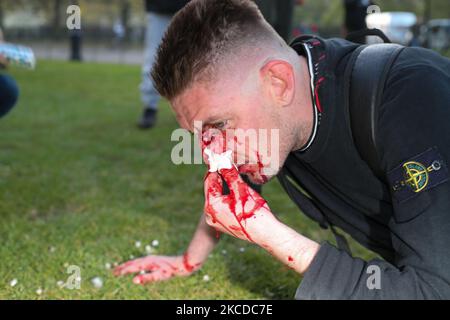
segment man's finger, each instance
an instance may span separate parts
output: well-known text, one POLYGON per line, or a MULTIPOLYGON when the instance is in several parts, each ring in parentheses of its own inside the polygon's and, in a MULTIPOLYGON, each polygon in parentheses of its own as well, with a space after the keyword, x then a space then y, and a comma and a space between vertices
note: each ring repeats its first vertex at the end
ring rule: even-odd
POLYGON ((139 263, 135 261, 128 261, 116 267, 113 272, 114 272, 114 275, 118 276, 126 274, 132 272, 136 272, 140 271, 139 266, 138 268, 139 263))
POLYGON ((114 271, 115 276, 122 275, 123 275, 131 273, 136 273, 144 270, 145 271, 151 271, 156 269, 158 265, 154 264, 148 256, 147 258, 139 259, 127 262, 123 264, 118 266, 114 271))
POLYGON ((217 172, 208 172, 204 180, 204 185, 205 199, 208 201, 213 198, 221 197, 223 193, 223 189, 222 180, 220 176, 217 172))
POLYGON ((227 184, 230 190, 236 188, 239 181, 245 183, 242 179, 236 167, 232 166, 232 168, 230 169, 220 169, 220 173, 224 180, 227 184))
POLYGON ((166 280, 172 277, 173 275, 172 273, 168 271, 163 269, 163 270, 156 271, 151 273, 142 274, 138 275, 133 278, 133 283, 138 284, 145 284, 151 282, 166 280))

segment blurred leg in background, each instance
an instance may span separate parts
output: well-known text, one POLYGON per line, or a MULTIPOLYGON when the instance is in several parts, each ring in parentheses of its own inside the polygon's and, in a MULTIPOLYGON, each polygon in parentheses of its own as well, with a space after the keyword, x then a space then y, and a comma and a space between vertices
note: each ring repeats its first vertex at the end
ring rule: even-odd
POLYGON ((69 34, 70 42, 70 60, 73 61, 82 61, 82 37, 81 30, 71 30, 69 34))
POLYGON ((150 74, 155 58, 157 49, 168 26, 173 15, 154 13, 156 12, 148 12, 145 42, 144 62, 142 68, 142 81, 140 87, 142 104, 144 108, 142 117, 138 124, 140 128, 145 129, 153 127, 156 122, 157 105, 160 99, 160 95, 154 87, 150 74))
POLYGON ((275 24, 275 29, 288 44, 292 38, 292 28, 293 14, 295 6, 295 0, 276 0, 276 6, 277 18, 275 24))
POLYGON ((13 107, 16 103, 18 99, 19 94, 19 90, 17 85, 15 81, 12 77, 8 75, 0 74, 0 118, 7 114, 13 107))
MULTIPOLYGON (((370 0, 344 0, 345 18, 344 32, 343 37, 347 37, 350 33, 363 30, 367 28, 366 20, 367 10, 372 3, 370 0)), ((351 41, 362 44, 366 43, 366 36, 360 36, 358 37, 352 37, 351 41)))
POLYGON ((295 6, 298 1, 294 0, 255 0, 255 1, 266 20, 268 21, 281 37, 288 43, 291 41, 292 35, 292 27, 293 15, 295 6))

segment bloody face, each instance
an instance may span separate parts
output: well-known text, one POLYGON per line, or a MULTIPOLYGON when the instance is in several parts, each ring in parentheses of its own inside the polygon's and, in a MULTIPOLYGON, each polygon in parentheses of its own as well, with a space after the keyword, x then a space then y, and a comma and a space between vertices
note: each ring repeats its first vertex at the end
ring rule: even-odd
POLYGON ((266 182, 276 174, 281 164, 280 159, 286 158, 279 154, 280 149, 279 133, 271 136, 275 132, 280 132, 276 114, 267 102, 264 95, 258 92, 256 86, 252 87, 246 86, 244 91, 235 81, 224 81, 218 86, 207 86, 203 84, 195 84, 171 102, 176 114, 178 122, 184 128, 199 135, 202 151, 206 146, 218 154, 232 149, 234 161, 240 173, 247 175, 252 182, 262 184, 266 182), (194 128, 194 122, 202 123, 202 128, 194 128))
MULTIPOLYGON (((254 139, 250 140, 243 130, 235 130, 229 129, 225 130, 221 130, 211 127, 206 127, 202 133, 201 138, 201 146, 203 153, 205 148, 207 148, 216 153, 222 153, 228 150, 232 150, 233 161, 236 165, 240 173, 247 175, 254 183, 263 184, 268 181, 270 176, 266 174, 262 157, 258 151, 258 140, 254 139)), ((205 156, 206 164, 208 160, 205 156)))

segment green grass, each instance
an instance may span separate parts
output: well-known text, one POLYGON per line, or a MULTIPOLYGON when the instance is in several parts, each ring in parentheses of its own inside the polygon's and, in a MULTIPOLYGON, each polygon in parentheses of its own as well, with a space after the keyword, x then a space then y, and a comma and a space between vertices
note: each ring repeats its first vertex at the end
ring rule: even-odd
MULTIPOLYGON (((205 168, 199 165, 187 165, 175 166, 170 160, 171 149, 175 143, 170 141, 170 133, 178 126, 166 102, 161 103, 159 123, 154 130, 143 132, 135 129, 135 122, 140 111, 138 86, 140 70, 137 66, 39 61, 37 71, 11 70, 21 87, 20 103, 11 113, 0 121, 0 299, 291 299, 301 279, 297 274, 289 270, 261 249, 225 235, 217 249, 202 269, 191 277, 175 279, 142 287, 132 284, 131 277, 116 278, 104 267, 105 263, 126 261, 130 255, 139 256, 144 254, 133 246, 138 239, 145 245, 155 238, 161 242, 157 252, 161 254, 181 254, 188 244, 197 223, 203 204, 202 178, 205 168), (74 264, 81 268, 81 290, 60 289, 55 282, 67 279, 66 264, 74 264), (105 285, 100 289, 94 288, 88 280, 95 276, 101 276, 105 285), (13 288, 8 283, 15 277, 19 283, 13 288), (40 296, 35 293, 40 286, 44 291, 40 296), (205 274, 212 279, 208 282, 202 281, 205 274), (240 247, 248 248, 244 253, 239 252, 240 247)), ((280 219, 305 235, 319 241, 333 237, 302 215, 284 193, 276 180, 264 187, 263 193, 280 219)), ((367 258, 368 252, 354 245, 354 252, 367 258)))

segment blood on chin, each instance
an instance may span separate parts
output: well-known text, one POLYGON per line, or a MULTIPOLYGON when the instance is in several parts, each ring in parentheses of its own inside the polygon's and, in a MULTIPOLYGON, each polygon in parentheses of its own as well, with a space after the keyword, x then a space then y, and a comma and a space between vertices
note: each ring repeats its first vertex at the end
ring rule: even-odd
POLYGON ((261 168, 259 165, 255 164, 246 164, 238 166, 238 170, 240 174, 246 175, 249 179, 252 182, 256 184, 264 184, 270 180, 270 177, 262 174, 261 172, 261 168))

